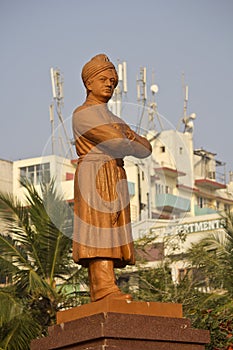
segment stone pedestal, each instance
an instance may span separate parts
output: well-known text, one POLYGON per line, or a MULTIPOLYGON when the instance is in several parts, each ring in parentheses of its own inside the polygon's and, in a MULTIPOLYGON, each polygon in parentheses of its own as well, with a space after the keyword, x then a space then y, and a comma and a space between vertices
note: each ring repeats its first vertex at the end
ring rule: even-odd
POLYGON ((85 305, 57 313, 57 325, 53 326, 49 328, 49 337, 33 340, 31 344, 31 350, 97 350, 202 350, 209 341, 209 332, 202 330, 192 329, 189 320, 182 318, 182 308, 180 304, 166 303, 111 301, 103 301, 85 305))

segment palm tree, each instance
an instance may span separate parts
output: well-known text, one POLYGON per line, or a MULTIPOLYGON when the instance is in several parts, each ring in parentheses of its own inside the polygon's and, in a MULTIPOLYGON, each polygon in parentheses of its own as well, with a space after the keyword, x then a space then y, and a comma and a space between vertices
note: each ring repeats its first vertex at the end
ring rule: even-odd
POLYGON ((3 350, 7 349, 11 350, 15 349, 16 350, 29 349, 29 345, 31 340, 35 338, 42 333, 42 328, 40 324, 34 320, 33 315, 23 302, 21 298, 17 297, 15 291, 10 288, 0 289, 0 320, 1 318, 0 327, 0 349, 3 350))
POLYGON ((209 290, 200 307, 195 310, 192 315, 194 326, 205 328, 210 330, 211 336, 211 343, 208 349, 229 349, 233 348, 233 337, 232 333, 233 325, 233 242, 233 213, 228 212, 224 214, 225 224, 225 233, 217 231, 204 239, 197 244, 193 245, 189 251, 189 256, 190 266, 194 267, 201 272, 202 280, 202 284, 209 290))
POLYGON ((225 213, 224 219, 225 223, 224 226, 225 232, 216 231, 201 241, 197 244, 192 245, 192 246, 188 253, 189 259, 191 265, 203 270, 202 274, 208 287, 212 290, 221 290, 226 292, 229 296, 233 297, 233 281, 232 277, 233 273, 233 213, 225 213), (208 279, 205 277, 208 276, 208 279))
MULTIPOLYGON (((186 273, 179 283, 174 283, 171 276, 170 264, 175 260, 180 260, 180 255, 176 256, 171 255, 164 258, 155 268, 147 267, 140 262, 137 271, 134 272, 134 278, 138 281, 139 287, 134 293, 134 297, 140 300, 167 302, 175 302, 182 303, 184 316, 190 319, 194 328, 209 329, 211 336, 211 343, 205 347, 210 350, 228 350, 233 349, 233 337, 232 333, 233 325, 233 224, 233 214, 228 213, 225 217, 225 235, 221 232, 217 232, 198 243, 192 245, 191 249, 182 257, 186 260, 187 266, 186 273)), ((147 237, 136 242, 136 248, 147 253, 147 248, 156 237, 148 235, 147 237)), ((167 251, 175 251, 178 244, 171 239, 164 241, 164 246, 167 251)), ((175 239, 185 240, 187 237, 175 237, 175 239)))
POLYGON ((62 308, 80 303, 80 299, 76 298, 75 291, 68 295, 65 289, 75 281, 85 282, 86 278, 85 273, 72 262, 71 251, 72 213, 66 203, 56 189, 54 179, 48 185, 41 184, 41 196, 30 182, 23 182, 22 185, 26 191, 27 206, 24 205, 11 195, 0 193, 1 213, 1 218, 5 228, 4 233, 0 234, 0 267, 2 275, 8 276, 10 283, 0 289, 0 349, 29 349, 30 340, 36 337, 46 333, 47 326, 51 325, 55 320, 56 311, 62 308))

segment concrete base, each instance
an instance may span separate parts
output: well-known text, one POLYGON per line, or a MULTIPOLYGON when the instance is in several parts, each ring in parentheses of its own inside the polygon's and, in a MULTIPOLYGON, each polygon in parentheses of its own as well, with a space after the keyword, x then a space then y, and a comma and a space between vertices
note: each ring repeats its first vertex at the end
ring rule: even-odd
POLYGON ((162 316, 167 317, 182 318, 182 304, 172 303, 146 302, 142 302, 119 300, 113 300, 109 299, 103 300, 96 302, 83 305, 67 310, 61 311, 57 313, 57 324, 65 323, 66 322, 104 312, 110 312, 128 314, 134 315, 135 314, 145 315, 152 316, 162 316))
POLYGON ((193 350, 205 350, 205 344, 209 343, 209 331, 192 329, 189 320, 182 318, 182 312, 181 305, 177 304, 134 302, 128 303, 124 301, 112 301, 110 302, 100 302, 103 304, 93 303, 89 304, 65 311, 59 312, 57 316, 58 324, 49 328, 49 337, 33 340, 31 344, 31 350, 105 350, 193 350), (175 317, 165 315, 161 315, 163 309, 167 315, 169 308, 175 313, 175 317), (103 311, 95 310, 102 305, 103 311), (157 308, 159 315, 153 315, 157 308), (73 319, 68 321, 68 316, 73 319), (118 308, 117 312, 112 310, 118 308))

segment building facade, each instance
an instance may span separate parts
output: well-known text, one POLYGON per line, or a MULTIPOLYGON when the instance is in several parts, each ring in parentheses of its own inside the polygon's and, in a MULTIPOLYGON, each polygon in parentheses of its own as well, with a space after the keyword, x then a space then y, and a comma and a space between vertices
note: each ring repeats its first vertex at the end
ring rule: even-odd
MULTIPOLYGON (((177 232, 186 234, 186 239, 179 248, 181 252, 187 250, 192 242, 196 242, 208 234, 217 230, 224 235, 224 231, 220 214, 228 210, 233 211, 233 174, 227 179, 224 163, 216 159, 216 155, 203 149, 193 149, 193 134, 189 132, 180 132, 176 130, 165 130, 158 133, 152 130, 146 136, 151 142, 153 150, 152 155, 148 158, 139 160, 133 157, 126 157, 125 162, 130 197, 132 225, 134 240, 153 233, 161 243, 168 238, 177 237, 177 232)), ((58 191, 71 207, 73 202, 73 183, 77 160, 69 159, 54 155, 12 161, 0 160, 0 191, 10 192, 24 202, 26 197, 20 180, 29 179, 39 191, 41 181, 46 183, 55 178, 58 191)), ((184 269, 185 261, 181 261, 172 269, 175 281, 178 277, 178 270, 184 269)), ((163 255, 169 254, 164 247, 163 255)))

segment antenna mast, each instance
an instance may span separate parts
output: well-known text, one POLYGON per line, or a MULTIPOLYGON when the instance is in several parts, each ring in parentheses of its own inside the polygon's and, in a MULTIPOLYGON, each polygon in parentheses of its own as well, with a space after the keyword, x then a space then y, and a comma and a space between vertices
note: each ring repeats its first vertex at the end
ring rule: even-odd
POLYGON ((196 115, 195 113, 191 113, 190 115, 187 114, 188 96, 188 85, 185 85, 184 78, 184 73, 182 73, 182 85, 184 93, 184 99, 183 112, 183 116, 179 121, 177 128, 177 130, 179 129, 181 119, 182 121, 184 124, 184 133, 187 132, 191 134, 193 133, 194 125, 193 121, 196 117, 196 115))
MULTIPOLYGON (((53 102, 51 104, 49 109, 50 111, 51 132, 52 136, 52 154, 55 154, 55 137, 54 133, 55 129, 54 120, 54 106, 58 117, 58 126, 57 124, 59 134, 58 138, 59 144, 63 150, 63 154, 67 155, 67 151, 65 147, 63 138, 60 131, 60 125, 64 135, 65 141, 68 146, 68 152, 73 159, 74 157, 74 152, 72 148, 72 144, 67 132, 62 114, 62 108, 64 104, 63 85, 63 78, 61 74, 59 69, 50 68, 50 70, 52 89, 53 102)), ((60 151, 58 155, 62 155, 60 151)))
POLYGON ((54 104, 52 104, 54 103, 50 104, 49 111, 50 117, 51 129, 52 145, 52 154, 55 154, 55 144, 54 129, 54 104))
POLYGON ((122 97, 123 93, 126 94, 128 90, 127 87, 127 64, 125 60, 121 63, 119 62, 117 67, 118 75, 118 85, 114 91, 114 93, 111 100, 110 101, 109 106, 111 111, 115 114, 120 117, 122 112, 122 97))
POLYGON ((152 130, 155 129, 155 120, 154 122, 155 116, 156 116, 159 122, 161 130, 165 129, 164 128, 163 124, 158 112, 158 107, 156 102, 155 95, 158 93, 159 89, 158 84, 157 86, 154 82, 155 78, 154 75, 154 69, 152 72, 152 85, 150 86, 150 90, 152 94, 152 98, 149 108, 150 106, 148 114, 149 116, 148 128, 151 129, 152 126, 152 130))
POLYGON ((142 103, 142 110, 141 114, 137 128, 138 133, 139 132, 141 127, 142 120, 144 115, 147 97, 147 93, 146 78, 146 67, 141 67, 140 70, 140 75, 139 79, 137 76, 137 99, 139 103, 142 103))
POLYGON ((182 120, 185 125, 186 125, 188 120, 187 116, 187 112, 188 96, 188 85, 185 85, 184 78, 184 73, 182 73, 182 84, 184 92, 184 97, 183 114, 183 120, 182 120))

